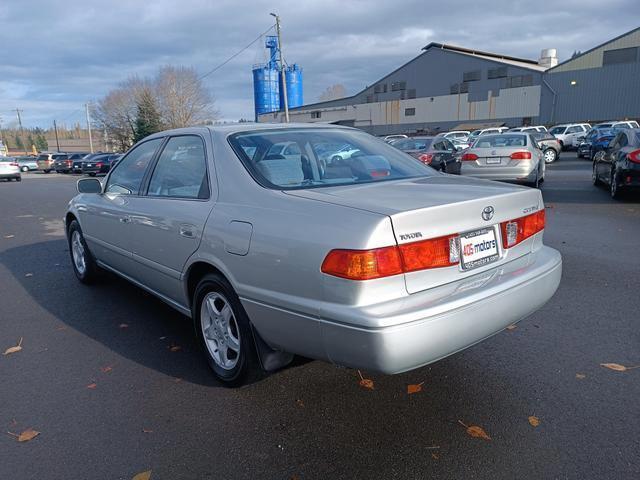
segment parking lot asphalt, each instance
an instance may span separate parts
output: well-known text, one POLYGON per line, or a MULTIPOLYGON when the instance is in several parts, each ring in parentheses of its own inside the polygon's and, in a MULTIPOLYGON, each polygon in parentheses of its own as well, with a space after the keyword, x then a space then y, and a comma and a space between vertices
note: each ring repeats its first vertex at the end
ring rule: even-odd
POLYGON ((564 269, 560 290, 545 307, 512 329, 433 365, 392 377, 361 372, 375 383, 373 391, 359 386, 359 372, 314 361, 297 361, 295 365, 242 389, 225 389, 213 380, 193 338, 191 322, 155 298, 113 275, 94 287, 81 286, 73 276, 61 219, 68 201, 75 193, 75 176, 26 174, 21 182, 0 182, 0 351, 22 342, 20 351, 0 357, 0 479, 127 479, 150 469, 152 479, 514 479, 640 479, 640 368, 617 372, 600 366, 604 363, 640 366, 640 196, 613 202, 605 190, 591 186, 589 161, 575 159, 574 153, 564 153, 559 161, 548 168, 543 193, 547 207, 546 243, 563 253, 564 269), (41 433, 28 442, 18 442, 14 435, 31 428, 41 433), (480 426, 491 440, 469 436, 467 426, 480 426), (421 384, 421 391, 408 395, 409 384, 421 384))

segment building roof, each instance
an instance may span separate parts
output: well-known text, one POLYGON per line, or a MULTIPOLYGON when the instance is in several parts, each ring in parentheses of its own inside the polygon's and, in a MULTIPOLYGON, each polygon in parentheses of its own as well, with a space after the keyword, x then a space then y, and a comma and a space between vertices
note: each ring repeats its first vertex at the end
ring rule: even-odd
POLYGON ((548 69, 546 67, 539 65, 537 61, 506 55, 466 48, 448 44, 444 44, 435 42, 432 42, 421 49, 425 51, 432 49, 438 49, 445 50, 494 61, 524 68, 531 69, 542 72, 548 69))
POLYGON ((551 68, 548 70, 554 70, 567 64, 575 61, 575 60, 590 54, 596 50, 625 37, 634 33, 640 29, 640 27, 637 27, 614 38, 606 41, 594 47, 571 58, 562 62, 551 68))

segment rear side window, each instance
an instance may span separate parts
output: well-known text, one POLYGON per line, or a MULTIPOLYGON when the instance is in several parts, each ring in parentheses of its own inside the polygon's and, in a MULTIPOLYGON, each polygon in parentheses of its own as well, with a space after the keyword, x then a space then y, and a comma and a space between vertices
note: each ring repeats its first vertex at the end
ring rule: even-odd
POLYGON ((566 127, 553 127, 549 132, 554 135, 563 134, 565 133, 566 127))
MULTIPOLYGON (((191 135, 186 136, 172 137, 167 143, 162 152, 155 167, 149 186, 148 195, 152 196, 197 199, 209 199, 209 189, 207 177, 206 160, 203 141, 200 137, 191 135)), ((285 154, 291 148, 284 148, 285 154)))
POLYGON ((137 146, 126 155, 121 162, 119 162, 109 177, 105 193, 133 194, 137 194, 140 188, 141 183, 147 168, 156 151, 163 139, 157 138, 145 142, 137 146))
POLYGON ((566 131, 567 134, 576 133, 584 131, 582 127, 580 126, 572 126, 574 127, 569 127, 566 131))

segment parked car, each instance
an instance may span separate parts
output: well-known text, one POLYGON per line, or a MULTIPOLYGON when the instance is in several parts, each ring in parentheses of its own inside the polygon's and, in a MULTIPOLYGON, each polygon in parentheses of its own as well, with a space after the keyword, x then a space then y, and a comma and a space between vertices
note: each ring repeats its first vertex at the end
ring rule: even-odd
POLYGON ((383 140, 388 143, 392 142, 396 140, 408 138, 408 136, 404 134, 391 134, 393 135, 389 135, 385 136, 383 140))
POLYGON ((72 173, 82 173, 82 163, 91 159, 95 158, 97 156, 102 155, 105 153, 103 152, 95 152, 97 153, 92 153, 86 154, 80 158, 79 159, 75 159, 72 163, 72 173))
POLYGON ((437 136, 441 136, 446 138, 451 141, 458 140, 462 141, 463 142, 467 142, 469 137, 470 133, 469 131, 448 131, 450 132, 446 132, 438 134, 437 136))
POLYGON ((531 137, 538 143, 542 150, 545 163, 548 164, 555 162, 559 157, 562 149, 559 140, 548 132, 530 132, 531 137))
POLYGON ((623 190, 640 188, 640 128, 619 130, 607 148, 596 153, 593 160, 593 172, 592 177, 594 186, 604 183, 609 185, 610 194, 612 198, 618 198, 623 190))
POLYGON ((135 145, 103 181, 86 177, 78 181, 79 195, 72 199, 64 216, 72 267, 81 283, 96 281, 100 267, 112 271, 150 292, 193 320, 198 341, 215 376, 225 384, 236 385, 258 372, 283 367, 297 354, 345 366, 392 374, 418 368, 476 344, 542 307, 557 290, 562 270, 560 253, 542 244, 546 212, 540 191, 438 173, 366 133, 344 127, 316 124, 244 125, 188 128, 154 134, 135 145), (361 153, 327 167, 314 153, 315 142, 351 144, 361 153), (303 154, 296 159, 266 157, 271 145, 288 141, 297 142, 303 154))
POLYGON ((536 188, 544 181, 545 169, 545 164, 542 151, 531 134, 515 133, 508 133, 481 136, 474 143, 461 157, 461 175, 492 180, 496 180, 523 183, 536 188))
POLYGON ((547 131, 546 127, 542 126, 526 126, 522 127, 518 127, 509 129, 508 132, 520 132, 527 133, 538 132, 542 133, 547 132, 547 131))
POLYGON ((460 164, 455 154, 457 150, 453 143, 446 138, 437 137, 413 137, 395 141, 392 146, 410 155, 424 163, 442 172, 456 174, 460 174, 460 164))
POLYGON ((577 123, 575 124, 561 124, 553 127, 548 131, 558 139, 563 149, 568 149, 575 146, 574 144, 580 136, 584 136, 587 131, 591 128, 591 125, 587 123, 577 123))
POLYGON ((351 144, 343 144, 335 151, 331 151, 326 153, 325 158, 329 159, 334 162, 348 159, 357 152, 360 151, 351 144))
POLYGON ((25 172, 38 170, 37 160, 35 156, 20 156, 15 158, 20 168, 21 172, 25 172))
POLYGON ((613 128, 599 128, 593 127, 587 134, 578 146, 577 155, 578 158, 586 158, 593 160, 594 155, 598 152, 606 149, 610 142, 615 136, 619 129, 614 130, 613 128))
POLYGON ((2 156, 4 157, 0 157, 0 179, 5 179, 8 181, 14 180, 21 181, 21 171, 19 165, 14 157, 6 157, 2 156))
POLYGON ((73 172, 73 166, 74 162, 83 160, 87 153, 81 152, 71 153, 64 154, 55 159, 54 164, 54 170, 58 173, 63 173, 65 174, 73 172))
POLYGON ((98 174, 105 174, 109 172, 113 160, 117 160, 119 158, 119 154, 110 154, 108 153, 106 154, 97 155, 83 161, 82 163, 81 172, 90 176, 95 176, 98 174))
POLYGON ((38 166, 38 170, 48 174, 53 168, 54 161, 52 156, 55 154, 49 153, 41 153, 36 160, 38 166))
POLYGON ((468 143, 471 144, 480 136, 483 135, 503 133, 507 131, 509 127, 492 127, 494 128, 479 129, 471 132, 468 138, 468 143))
POLYGON ((638 122, 634 121, 623 121, 614 121, 599 123, 592 128, 617 128, 621 129, 630 128, 640 128, 638 122))

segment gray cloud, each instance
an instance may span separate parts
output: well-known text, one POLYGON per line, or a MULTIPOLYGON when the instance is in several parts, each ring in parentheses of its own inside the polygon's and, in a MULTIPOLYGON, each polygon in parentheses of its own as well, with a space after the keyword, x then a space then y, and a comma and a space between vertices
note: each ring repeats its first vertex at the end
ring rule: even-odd
MULTIPOLYGON (((558 48, 561 59, 568 58, 574 50, 585 50, 635 27, 634 0, 588 1, 566 0, 560 4, 547 0, 535 2, 498 0, 484 6, 481 2, 450 1, 446 3, 405 0, 371 2, 358 0, 310 0, 294 2, 279 0, 212 1, 197 0, 138 2, 124 1, 68 0, 64 2, 25 0, 11 0, 0 5, 0 39, 4 55, 0 69, 0 114, 5 125, 13 120, 11 109, 23 108, 25 124, 47 126, 55 119, 71 122, 82 119, 83 102, 97 99, 130 75, 150 76, 160 65, 173 64, 192 66, 204 73, 223 61, 266 29, 273 22, 268 12, 277 11, 282 17, 285 54, 289 63, 298 62, 304 69, 305 101, 311 104, 328 85, 340 83, 352 94, 419 54, 422 47, 432 41, 447 43, 535 59, 543 48, 558 48)), ((251 65, 264 60, 263 46, 258 43, 204 81, 217 98, 217 107, 225 119, 253 118, 251 65)))

